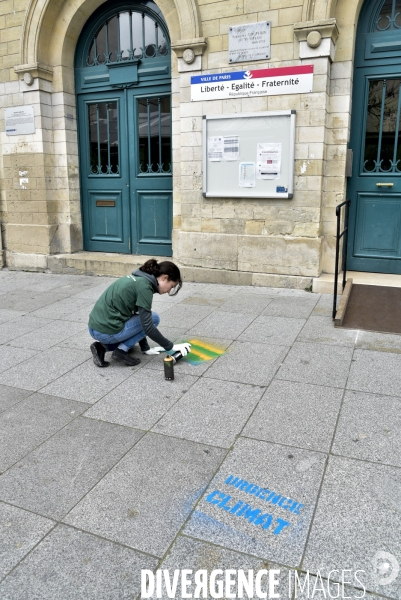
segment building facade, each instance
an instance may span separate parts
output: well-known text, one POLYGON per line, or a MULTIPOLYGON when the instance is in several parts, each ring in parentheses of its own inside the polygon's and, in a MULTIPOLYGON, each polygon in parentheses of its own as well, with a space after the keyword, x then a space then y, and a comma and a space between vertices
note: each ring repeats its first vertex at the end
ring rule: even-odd
POLYGON ((120 257, 141 262, 143 256, 173 256, 188 278, 201 281, 308 288, 313 278, 334 271, 335 229, 335 206, 350 197, 348 268, 359 271, 401 273, 401 146, 400 139, 401 23, 401 0, 199 0, 111 1, 94 0, 0 0, 1 189, 0 212, 3 265, 16 269, 91 272, 95 256, 109 264, 102 272, 112 272, 120 257), (296 111, 293 198, 205 197, 202 192, 204 142, 202 136, 203 116, 252 114, 280 110, 296 111), (312 92, 191 100, 191 80, 194 76, 295 66, 313 65, 312 92), (229 63, 229 27, 270 21, 271 39, 270 58, 229 63), (33 133, 20 133, 29 121, 33 106, 33 133))

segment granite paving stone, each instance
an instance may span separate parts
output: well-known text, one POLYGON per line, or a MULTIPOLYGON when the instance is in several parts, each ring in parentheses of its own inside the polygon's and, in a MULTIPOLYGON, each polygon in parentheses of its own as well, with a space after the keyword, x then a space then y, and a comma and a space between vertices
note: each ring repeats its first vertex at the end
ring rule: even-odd
MULTIPOLYGON (((81 363, 88 359, 88 352, 59 347, 53 347, 45 351, 40 353, 20 364, 9 369, 0 375, 0 383, 31 390, 37 391, 81 363)), ((27 349, 22 350, 27 353, 27 349)))
POLYGON ((335 328, 331 317, 311 315, 298 337, 298 341, 299 341, 330 344, 353 347, 357 338, 358 332, 357 330, 339 328, 335 328))
POLYGON ((273 380, 244 429, 243 435, 261 440, 296 446, 312 450, 328 452, 331 444, 343 394, 343 390, 340 389, 287 381, 273 380))
POLYGON ((53 396, 36 393, 18 403, 2 414, 0 425, 0 472, 4 471, 23 457, 30 451, 87 409, 89 405, 82 402, 68 401, 53 396))
POLYGON ((92 404, 104 396, 123 381, 132 375, 140 366, 132 368, 118 364, 118 368, 113 368, 116 363, 114 363, 107 368, 100 368, 96 366, 91 358, 85 362, 79 365, 52 382, 41 390, 44 393, 80 401, 92 404))
POLYGON ((59 344, 65 338, 81 333, 87 329, 86 325, 79 323, 71 323, 67 325, 64 321, 53 321, 48 324, 37 329, 31 332, 18 337, 9 342, 11 346, 42 350, 46 350, 46 349, 59 344))
POLYGON ((78 417, 11 468, 0 479, 0 499, 50 518, 61 519, 121 458, 144 434, 140 431, 82 417, 78 417))
POLYGON ((239 337, 239 340, 251 342, 258 342, 267 344, 290 345, 294 342, 305 323, 304 319, 289 318, 270 316, 259 316, 251 323, 239 337))
POLYGON ((95 303, 92 303, 87 305, 76 310, 71 310, 71 312, 66 313, 60 316, 60 320, 69 322, 73 322, 84 323, 86 326, 88 323, 89 315, 95 303))
POLYGON ((349 389, 386 395, 401 396, 401 356, 398 354, 357 349, 355 350, 347 385, 349 389))
POLYGON ((156 556, 162 556, 166 551, 193 508, 195 503, 206 487, 213 476, 225 454, 221 449, 174 438, 148 433, 120 462, 71 512, 64 520, 75 526, 156 556))
POLYGON ((272 301, 272 299, 266 295, 260 295, 250 294, 240 291, 218 307, 216 310, 226 312, 246 314, 255 315, 259 315, 272 301))
POLYGON ((52 321, 49 319, 28 315, 29 316, 23 316, 12 321, 3 322, 0 326, 0 339, 2 345, 17 338, 27 333, 40 328, 44 326, 49 325, 52 321))
POLYGON ((331 387, 345 387, 351 362, 353 350, 347 347, 300 342, 296 342, 292 347, 282 365, 276 376, 277 379, 283 379, 291 381, 296 381, 331 387))
MULTIPOLYGON (((0 502, 0 580, 16 566, 24 557, 54 526, 55 522, 40 516, 10 505, 0 502)), ((0 588, 0 596, 4 598, 0 588)))
MULTIPOLYGON (((37 355, 37 353, 35 350, 22 348, 16 348, 11 346, 5 345, 0 345, 0 373, 1 373, 37 355)), ((6 376, 5 382, 7 385, 8 381, 6 376)))
POLYGON ((218 357, 207 371, 207 378, 222 379, 222 380, 253 384, 261 386, 267 386, 282 363, 288 351, 289 347, 255 343, 235 341, 229 348, 225 355, 218 357))
POLYGON ((17 388, 3 385, 0 385, 0 412, 4 411, 16 404, 28 396, 32 394, 32 392, 27 390, 17 388))
POLYGON ((199 539, 271 561, 297 567, 300 563, 305 544, 323 473, 326 455, 250 439, 239 438, 201 499, 184 529, 184 533, 199 539), (243 489, 236 488, 235 484, 240 485, 243 489))
POLYGON ((345 395, 332 451, 335 454, 401 467, 401 448, 399 442, 399 433, 401 429, 401 402, 399 398, 347 391, 345 395))
POLYGON ((154 427, 154 430, 162 434, 175 436, 203 443, 230 448, 266 388, 204 378, 197 381, 154 427))
POLYGON ((54 303, 48 307, 33 311, 30 316, 45 318, 45 317, 56 320, 61 319, 66 316, 68 317, 73 313, 84 307, 88 307, 88 317, 93 303, 87 299, 70 297, 54 303))
POLYGON ((2 298, 2 307, 19 311, 29 312, 30 313, 39 310, 45 312, 45 307, 50 305, 65 298, 65 294, 52 291, 48 291, 44 293, 31 290, 22 289, 13 293, 9 293, 2 298))
MULTIPOLYGON (((401 526, 401 469, 339 457, 330 457, 303 563, 303 569, 315 572, 319 570, 322 577, 327 577, 330 571, 348 569, 352 572, 359 570, 366 571, 361 574, 366 589, 398 600, 401 596, 401 577, 397 578, 386 586, 379 585, 378 558, 376 553, 384 551, 393 555, 400 563, 401 551, 401 538, 399 534, 401 526)), ((332 573, 332 579, 336 580, 340 574, 332 573)))
MULTIPOLYGON (((314 308, 311 315, 322 316, 327 316, 332 317, 333 305, 333 294, 321 294, 319 299, 314 308)), ((337 308, 342 297, 339 294, 337 297, 337 308)))
POLYGON ((388 352, 396 354, 401 354, 401 336, 383 333, 379 333, 363 331, 359 331, 356 340, 355 347, 359 349, 370 350, 382 352, 388 352))
MULTIPOLYGON (((223 572, 216 579, 216 587, 214 591, 212 583, 208 588, 208 595, 202 596, 210 600, 216 597, 219 592, 219 585, 222 589, 222 598, 238 597, 247 597, 247 591, 237 587, 237 571, 243 570, 247 579, 253 580, 254 595, 249 597, 262 597, 262 595, 258 596, 255 581, 257 573, 262 570, 271 569, 279 571, 275 576, 277 583, 275 587, 275 593, 279 593, 281 598, 285 598, 288 590, 289 569, 269 562, 268 566, 265 561, 256 557, 231 551, 231 550, 187 537, 182 536, 177 538, 167 555, 163 560, 159 568, 169 570, 171 580, 175 569, 186 569, 190 570, 188 577, 192 583, 195 579, 195 572, 199 570, 206 570, 208 579, 213 571, 218 569, 223 572), (234 582, 230 590, 226 583, 225 572, 232 569, 231 578, 234 582), (215 595, 210 594, 211 586, 215 595)), ((268 579, 266 575, 261 578, 260 593, 269 595, 268 579)), ((174 598, 183 598, 180 578, 174 598)), ((186 590, 194 597, 196 586, 193 582, 186 590)), ((165 600, 169 597, 165 586, 163 584, 161 598, 165 600)), ((157 591, 156 588, 151 598, 157 599, 157 591)))
POLYGON ((188 335, 193 336, 206 336, 220 338, 236 339, 249 324, 254 320, 255 316, 253 315, 246 315, 228 312, 214 312, 205 318, 195 326, 188 331, 188 335))
POLYGON ((314 294, 307 297, 285 297, 281 296, 274 298, 262 312, 261 314, 267 316, 291 317, 294 318, 303 318, 307 319, 309 317, 319 298, 314 294))
POLYGON ((174 381, 166 381, 161 373, 157 374, 153 371, 143 369, 138 371, 108 393, 92 407, 87 412, 85 416, 110 422, 146 430, 150 429, 177 400, 196 382, 197 378, 187 375, 177 375, 174 381))
POLYGON ((3 600, 26 600, 33 598, 43 600, 131 600, 139 594, 141 569, 155 569, 157 560, 111 542, 63 525, 58 525, 10 575, 0 584, 0 593, 3 600))
POLYGON ((171 307, 169 310, 165 311, 160 315, 161 317, 160 328, 166 327, 180 327, 189 329, 196 325, 200 321, 201 321, 213 311, 213 307, 196 305, 179 304, 171 307))
POLYGON ((8 321, 16 320, 17 318, 22 316, 26 314, 27 311, 16 311, 18 310, 0 308, 0 323, 2 323, 8 321))
MULTIPOLYGON (((90 345, 95 341, 89 334, 87 326, 85 325, 81 332, 74 335, 66 338, 59 342, 59 346, 61 347, 76 348, 87 352, 89 357, 90 349, 90 345)), ((64 321, 64 327, 69 328, 70 324, 66 325, 64 321)), ((84 324, 76 324, 80 327, 84 324)))

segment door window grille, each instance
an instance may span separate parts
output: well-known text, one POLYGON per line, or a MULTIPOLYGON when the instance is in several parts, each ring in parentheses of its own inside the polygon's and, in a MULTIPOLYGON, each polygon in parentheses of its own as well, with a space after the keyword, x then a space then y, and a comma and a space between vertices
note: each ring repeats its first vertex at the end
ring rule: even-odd
POLYGON ((90 175, 119 175, 119 148, 118 125, 118 106, 116 101, 112 102, 101 102, 88 105, 89 131, 90 175))
POLYGON ((150 174, 164 174, 171 173, 171 118, 170 97, 160 97, 158 98, 142 98, 138 100, 138 121, 139 143, 139 172, 150 174))
POLYGON ((379 13, 377 17, 374 21, 373 27, 373 31, 389 31, 394 30, 401 29, 401 0, 384 0, 384 2, 379 13))
POLYGON ((148 15, 142 12, 122 11, 108 19, 98 30, 91 41, 86 61, 87 66, 97 66, 101 64, 107 65, 137 59, 145 59, 169 55, 169 49, 166 36, 159 24, 148 15))

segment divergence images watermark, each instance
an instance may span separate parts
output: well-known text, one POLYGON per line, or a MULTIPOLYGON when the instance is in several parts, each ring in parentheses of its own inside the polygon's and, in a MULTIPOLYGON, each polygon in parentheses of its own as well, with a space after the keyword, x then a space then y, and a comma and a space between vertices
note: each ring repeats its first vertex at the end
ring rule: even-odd
POLYGON ((335 570, 331 571, 327 579, 322 578, 319 571, 313 575, 308 572, 300 573, 295 570, 286 571, 286 577, 279 579, 281 573, 280 569, 260 570, 256 571, 252 570, 216 569, 209 572, 205 570, 194 571, 189 569, 175 570, 171 573, 168 569, 158 570, 154 573, 150 570, 141 570, 141 598, 148 598, 218 598, 222 599, 241 598, 293 598, 294 591, 296 599, 301 593, 303 598, 321 598, 323 593, 324 598, 348 598, 353 599, 364 598, 366 590, 362 581, 364 570, 335 570), (351 591, 349 586, 354 586, 358 588, 351 591))

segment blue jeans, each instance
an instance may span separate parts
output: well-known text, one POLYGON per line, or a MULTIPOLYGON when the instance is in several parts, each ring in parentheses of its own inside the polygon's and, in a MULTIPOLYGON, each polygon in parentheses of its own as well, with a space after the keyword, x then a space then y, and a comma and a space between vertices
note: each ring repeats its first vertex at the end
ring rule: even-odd
MULTIPOLYGON (((118 347, 126 352, 142 339, 146 337, 141 325, 139 315, 133 315, 125 324, 124 328, 119 332, 112 334, 107 334, 99 332, 89 327, 88 328, 91 337, 103 344, 108 352, 114 350, 118 347)), ((160 317, 156 312, 152 312, 152 318, 154 326, 157 327, 160 322, 160 317)))

